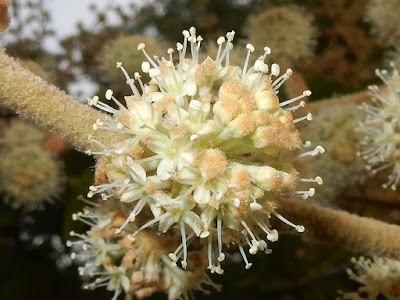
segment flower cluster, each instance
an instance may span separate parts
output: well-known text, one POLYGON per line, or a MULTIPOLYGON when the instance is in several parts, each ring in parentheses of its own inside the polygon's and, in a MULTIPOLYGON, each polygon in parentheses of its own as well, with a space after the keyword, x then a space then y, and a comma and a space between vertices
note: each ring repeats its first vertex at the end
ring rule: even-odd
MULTIPOLYGON (((143 299, 156 292, 166 292, 170 300, 183 298, 187 299, 195 289, 208 292, 205 288, 207 286, 219 289, 217 285, 213 284, 205 272, 199 268, 184 270, 172 266, 167 255, 169 250, 173 245, 169 239, 157 236, 153 232, 145 230, 138 234, 138 242, 130 240, 126 234, 114 235, 115 229, 119 228, 125 219, 121 212, 111 212, 95 204, 91 204, 95 207, 87 208, 82 212, 73 215, 73 219, 81 221, 91 227, 86 234, 70 233, 74 237, 75 241, 68 241, 67 245, 72 248, 71 258, 81 265, 79 269, 80 275, 85 277, 89 281, 83 287, 87 289, 94 289, 98 287, 104 287, 113 292, 113 300, 117 299, 122 292, 126 293, 128 299, 143 299)), ((196 262, 195 266, 204 263, 202 256, 194 253, 193 258, 196 262)))
POLYGON ((371 22, 373 26, 373 30, 381 41, 388 45, 398 45, 400 42, 400 26, 398 21, 398 17, 400 13, 400 7, 398 1, 394 0, 370 0, 367 10, 366 14, 367 20, 371 22))
POLYGON ((21 208, 25 210, 43 209, 45 202, 51 202, 61 192, 64 180, 62 176, 62 163, 57 157, 45 149, 44 144, 46 141, 46 134, 29 122, 18 119, 13 119, 7 127, 3 131, 0 140, 0 189, 7 203, 14 208, 21 208))
POLYGON ((376 86, 370 86, 369 89, 373 100, 373 104, 364 104, 362 108, 368 116, 358 129, 366 135, 362 143, 366 146, 365 150, 359 153, 367 160, 368 164, 367 168, 374 174, 380 171, 392 167, 392 171, 387 182, 383 185, 384 189, 390 186, 395 191, 400 180, 400 153, 399 149, 400 143, 400 136, 399 132, 400 128, 399 116, 400 108, 400 76, 398 71, 393 65, 393 71, 389 72, 385 70, 377 70, 376 73, 386 85, 383 89, 376 86))
POLYGON ((357 291, 358 292, 347 293, 343 293, 343 299, 355 300, 372 299, 377 299, 383 296, 389 300, 400 299, 400 261, 384 258, 374 257, 373 259, 361 257, 358 260, 353 257, 352 261, 355 265, 355 272, 350 269, 347 270, 350 278, 351 279, 361 284, 357 291))
POLYGON ((312 118, 311 114, 294 119, 290 113, 305 104, 301 99, 310 95, 310 90, 292 99, 280 102, 278 96, 278 88, 293 74, 290 69, 281 75, 278 64, 266 65, 264 60, 271 50, 266 46, 263 54, 250 67, 249 62, 254 47, 248 43, 243 68, 230 65, 230 53, 233 47, 234 31, 217 39, 218 49, 215 59, 208 57, 203 61, 199 61, 202 38, 196 35, 195 28, 183 31, 184 41, 177 44, 178 61, 175 65, 173 58, 174 50, 168 49, 168 58, 151 58, 146 51, 144 42, 138 45, 138 50, 142 51, 147 60, 142 63, 142 71, 152 79, 148 85, 144 85, 138 72, 132 80, 119 61, 116 66, 121 69, 134 95, 125 97, 126 107, 115 98, 111 90, 107 90, 105 98, 114 102, 118 108, 100 101, 98 96, 89 99, 89 104, 112 114, 107 121, 97 121, 93 126, 95 130, 107 130, 125 134, 127 140, 114 148, 110 148, 93 139, 104 150, 90 153, 99 156, 96 172, 96 184, 89 188, 88 198, 98 194, 104 200, 117 198, 128 208, 125 221, 114 231, 118 235, 125 231, 131 232, 129 237, 132 241, 145 230, 158 231, 166 234, 172 239, 179 239, 178 247, 168 255, 174 266, 179 261, 185 270, 193 249, 205 249, 209 270, 213 273, 223 274, 221 263, 225 258, 224 245, 238 248, 248 270, 251 266, 243 247, 249 246, 249 254, 260 252, 271 253, 266 242, 278 240, 278 232, 272 228, 269 219, 274 216, 302 233, 304 227, 290 222, 276 211, 279 206, 279 196, 296 195, 305 199, 314 194, 315 190, 309 187, 304 190, 297 190, 298 183, 311 184, 322 184, 321 178, 300 178, 292 164, 293 160, 325 152, 321 146, 299 155, 299 150, 304 146, 295 127, 295 123, 312 118), (127 229, 134 225, 138 226, 135 230, 127 229), (191 58, 185 57, 190 50, 191 58))
POLYGON ((248 23, 248 37, 250 42, 256 46, 263 45, 265 41, 265 37, 268 37, 268 44, 273 50, 273 58, 278 61, 288 62, 292 62, 311 55, 315 43, 314 39, 316 35, 316 30, 313 26, 313 17, 299 7, 280 7, 269 9, 249 18, 248 23), (268 26, 263 25, 268 23, 268 26))

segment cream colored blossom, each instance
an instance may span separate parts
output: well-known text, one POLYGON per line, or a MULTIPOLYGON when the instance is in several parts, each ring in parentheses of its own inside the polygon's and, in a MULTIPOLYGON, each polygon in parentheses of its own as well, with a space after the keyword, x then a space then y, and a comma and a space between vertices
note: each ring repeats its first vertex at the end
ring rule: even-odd
POLYGON ((373 105, 365 104, 361 108, 366 112, 367 117, 360 127, 360 131, 365 134, 365 138, 363 142, 365 149, 359 154, 364 157, 368 163, 368 169, 374 174, 380 171, 388 168, 392 169, 387 182, 383 184, 383 187, 390 187, 395 190, 400 180, 400 155, 399 148, 400 144, 399 123, 400 101, 400 76, 398 71, 393 65, 393 70, 389 72, 385 70, 377 70, 376 73, 387 86, 381 88, 374 86, 369 87, 373 102, 373 105))
POLYGON ((343 299, 356 300, 370 300, 377 299, 382 296, 386 299, 391 300, 395 300, 400 298, 400 262, 396 260, 378 257, 370 258, 361 257, 358 259, 353 258, 352 261, 354 264, 355 271, 348 269, 347 271, 350 278, 351 279, 357 282, 361 285, 356 292, 351 292, 343 293, 343 299))
MULTIPOLYGON (((144 230, 139 235, 139 241, 132 241, 127 238, 127 233, 124 231, 117 235, 114 234, 115 228, 119 227, 124 219, 121 212, 111 212, 101 208, 94 203, 92 208, 87 208, 82 212, 72 216, 91 227, 85 234, 70 232, 74 240, 66 243, 72 248, 71 258, 80 264, 79 273, 88 281, 83 287, 87 289, 95 289, 103 286, 108 290, 114 292, 112 300, 116 299, 123 293, 130 299, 143 299, 157 292, 167 292, 169 300, 180 299, 187 299, 193 290, 207 291, 206 287, 212 287, 218 290, 220 288, 212 282, 204 271, 200 268, 184 270, 172 265, 170 259, 167 255, 172 244, 169 239, 160 237, 149 231, 144 230)), ((194 257, 196 264, 202 264, 202 260, 197 253, 194 257)))
POLYGON ((366 15, 367 19, 373 26, 373 31, 379 39, 383 42, 388 45, 394 46, 399 44, 400 40, 400 26, 398 20, 400 13, 400 6, 397 0, 370 0, 367 8, 366 15))
POLYGON ((290 68, 282 74, 278 64, 266 65, 264 60, 271 50, 267 47, 253 65, 249 65, 250 57, 255 48, 248 43, 243 67, 230 65, 230 53, 233 47, 234 32, 229 32, 217 40, 218 48, 216 57, 199 61, 202 38, 193 27, 189 31, 183 30, 184 42, 176 44, 178 63, 173 60, 174 49, 167 49, 168 58, 153 58, 147 53, 145 43, 139 44, 138 50, 142 51, 146 59, 142 64, 142 71, 151 77, 149 85, 143 83, 138 72, 131 78, 121 64, 117 63, 132 90, 132 95, 125 97, 126 105, 121 104, 113 95, 111 90, 106 91, 105 98, 114 102, 119 109, 98 100, 97 95, 89 100, 89 104, 112 114, 107 122, 98 121, 93 128, 97 130, 108 130, 126 134, 126 141, 112 149, 102 145, 105 150, 91 154, 100 155, 98 173, 103 174, 94 186, 90 186, 89 197, 100 194, 104 200, 115 197, 126 203, 132 203, 132 207, 124 223, 116 230, 117 234, 133 223, 140 227, 130 234, 132 240, 145 229, 158 230, 181 238, 181 244, 169 255, 174 265, 180 260, 183 268, 187 269, 191 242, 207 249, 208 268, 213 272, 223 273, 221 263, 225 258, 222 245, 237 245, 247 268, 251 266, 243 248, 248 245, 251 255, 260 251, 271 253, 266 241, 277 241, 278 234, 269 223, 270 216, 274 216, 301 232, 305 230, 303 226, 293 224, 278 213, 279 197, 297 195, 305 199, 314 194, 314 188, 298 190, 298 182, 322 184, 321 178, 301 179, 292 165, 293 160, 322 153, 324 149, 320 146, 301 154, 297 153, 304 146, 294 123, 312 119, 311 113, 294 120, 290 112, 304 105, 303 97, 311 95, 309 90, 298 97, 281 102, 278 97, 279 88, 292 74, 290 68))

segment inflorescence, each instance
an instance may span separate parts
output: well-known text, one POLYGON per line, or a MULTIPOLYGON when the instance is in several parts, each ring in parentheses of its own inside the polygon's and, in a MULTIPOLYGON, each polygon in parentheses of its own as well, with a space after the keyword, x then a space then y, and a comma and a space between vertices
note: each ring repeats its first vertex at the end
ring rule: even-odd
POLYGON ((393 70, 390 72, 383 70, 376 70, 376 73, 385 84, 387 86, 380 88, 376 85, 368 87, 372 97, 373 105, 365 104, 361 107, 367 115, 366 121, 362 123, 359 129, 366 135, 363 143, 366 149, 358 153, 367 160, 368 164, 367 168, 374 174, 384 169, 391 168, 392 170, 387 182, 383 184, 384 188, 390 187, 395 191, 400 180, 400 153, 399 149, 400 143, 400 136, 399 132, 400 128, 399 116, 400 106, 400 76, 398 71, 392 64, 393 70))
POLYGON ((301 178, 292 164, 294 160, 323 153, 324 149, 320 146, 300 154, 300 148, 311 146, 309 142, 303 144, 294 123, 313 119, 311 113, 293 120, 291 112, 305 105, 303 99, 312 93, 307 90, 295 98, 280 102, 278 95, 279 89, 292 73, 289 68, 282 75, 278 64, 267 65, 263 62, 271 50, 266 46, 263 53, 253 65, 249 65, 251 53, 256 49, 250 44, 246 46, 247 54, 242 68, 230 65, 230 53, 233 47, 234 30, 217 39, 218 49, 215 59, 208 57, 203 61, 199 60, 202 39, 193 27, 189 31, 183 30, 184 42, 177 44, 178 63, 173 61, 174 49, 168 49, 168 58, 149 57, 143 42, 137 47, 147 59, 142 64, 142 71, 152 79, 148 85, 143 83, 138 72, 132 79, 119 61, 116 66, 122 71, 133 94, 125 97, 126 107, 118 101, 108 89, 104 97, 114 102, 117 108, 100 101, 98 96, 88 99, 89 104, 111 114, 107 121, 97 121, 93 126, 95 130, 108 130, 127 135, 126 141, 114 148, 110 148, 96 140, 91 140, 102 147, 102 151, 88 153, 99 156, 96 172, 96 185, 90 186, 88 195, 89 199, 98 193, 104 201, 120 200, 127 209, 122 223, 115 230, 115 237, 124 236, 132 243, 141 243, 139 235, 149 232, 164 233, 172 240, 177 241, 175 249, 167 253, 170 265, 176 268, 179 261, 183 269, 192 269, 190 258, 194 252, 204 248, 205 266, 213 273, 223 274, 221 263, 225 260, 224 246, 239 248, 247 270, 252 266, 244 249, 248 245, 250 255, 259 252, 271 253, 267 243, 278 240, 278 231, 272 228, 269 219, 273 216, 299 231, 304 232, 304 227, 290 222, 277 212, 280 197, 296 195, 304 199, 314 195, 315 190, 312 186, 298 191, 298 185, 322 184, 322 178, 301 178))
POLYGON ((198 253, 193 253, 192 257, 196 262, 193 267, 186 270, 174 267, 165 253, 173 245, 168 238, 163 238, 150 231, 141 231, 138 241, 133 241, 126 235, 115 235, 115 230, 121 226, 125 219, 121 212, 115 212, 102 208, 97 204, 88 202, 90 206, 83 211, 73 215, 73 220, 78 220, 90 226, 90 230, 84 235, 71 231, 70 235, 76 240, 67 242, 67 246, 72 248, 71 258, 81 265, 79 269, 79 274, 89 280, 84 286, 85 289, 94 289, 100 287, 104 287, 113 292, 112 300, 116 300, 123 291, 130 299, 143 299, 157 292, 164 292, 168 295, 168 299, 189 299, 192 295, 194 290, 200 290, 208 294, 207 286, 219 290, 219 286, 214 284, 203 269, 196 266, 204 263, 198 253))
POLYGON ((359 259, 353 258, 352 260, 355 270, 348 269, 347 271, 349 278, 355 281, 361 285, 356 292, 349 292, 343 293, 343 298, 341 299, 355 300, 379 299, 381 296, 385 299, 392 300, 399 299, 400 295, 400 262, 396 260, 386 258, 376 257, 370 258, 360 257, 359 259))

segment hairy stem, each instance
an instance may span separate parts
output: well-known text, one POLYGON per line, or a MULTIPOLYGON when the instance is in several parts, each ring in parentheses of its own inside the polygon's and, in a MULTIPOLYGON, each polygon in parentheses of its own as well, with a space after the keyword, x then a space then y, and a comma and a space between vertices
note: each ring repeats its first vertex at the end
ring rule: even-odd
POLYGON ((295 223, 304 225, 306 228, 304 235, 313 241, 331 244, 357 253, 361 253, 365 255, 387 257, 397 259, 400 257, 400 227, 369 218, 361 217, 345 212, 323 207, 303 201, 295 199, 286 199, 282 201, 282 206, 279 210, 280 213, 290 220, 295 223))
POLYGON ((49 84, 23 67, 14 59, 10 57, 2 50, 0 50, 0 103, 18 112, 22 117, 31 118, 36 121, 39 125, 57 133, 63 138, 73 144, 78 150, 83 151, 90 149, 96 151, 101 149, 95 144, 90 142, 88 138, 90 136, 99 141, 109 146, 119 143, 122 135, 103 130, 94 131, 92 126, 97 119, 104 120, 106 115, 88 106, 78 102, 73 98, 57 88, 49 84))

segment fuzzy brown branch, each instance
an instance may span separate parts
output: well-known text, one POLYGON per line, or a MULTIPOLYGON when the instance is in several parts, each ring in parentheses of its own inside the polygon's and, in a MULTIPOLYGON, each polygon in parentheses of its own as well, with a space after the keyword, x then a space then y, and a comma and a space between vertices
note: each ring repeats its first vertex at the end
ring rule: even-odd
POLYGON ((9 21, 9 17, 7 11, 9 5, 9 1, 7 0, 0 0, 0 32, 8 26, 9 21))
POLYGON ((369 218, 361 217, 345 212, 323 207, 300 200, 294 199, 284 199, 281 203, 280 213, 293 222, 305 226, 307 231, 303 234, 312 241, 330 244, 357 253, 365 255, 387 257, 397 259, 400 257, 400 227, 369 218))
POLYGON ((5 51, 0 49, 0 103, 11 108, 19 113, 23 117, 34 119, 39 125, 57 133, 63 138, 71 143, 79 150, 84 151, 90 149, 95 151, 100 150, 98 146, 88 140, 89 134, 95 139, 107 145, 111 146, 119 143, 122 135, 103 130, 94 131, 92 126, 97 119, 104 120, 106 115, 88 106, 78 102, 73 98, 57 88, 49 84, 23 67, 14 59, 6 55, 5 51))

